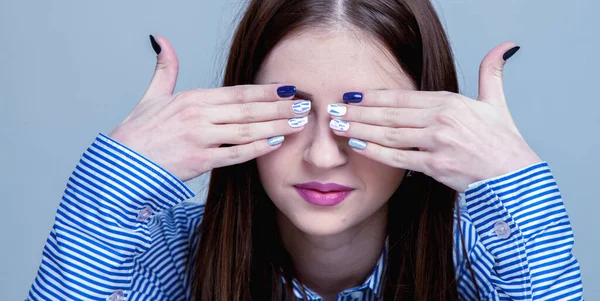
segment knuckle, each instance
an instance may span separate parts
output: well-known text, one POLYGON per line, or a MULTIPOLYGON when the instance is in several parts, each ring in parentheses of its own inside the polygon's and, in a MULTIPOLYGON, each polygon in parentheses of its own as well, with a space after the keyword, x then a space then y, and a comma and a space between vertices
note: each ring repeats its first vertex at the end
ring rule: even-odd
POLYGON ((437 112, 435 116, 435 120, 439 123, 443 125, 454 126, 458 125, 458 113, 455 109, 451 108, 446 108, 437 112))
POLYGON ((461 95, 459 95, 459 94, 447 91, 440 91, 440 96, 445 100, 443 104, 447 106, 453 106, 457 104, 462 101, 461 95))
POLYGON ((244 120, 251 121, 249 122, 255 121, 256 116, 255 115, 255 109, 253 104, 251 103, 245 103, 240 106, 240 111, 239 113, 241 117, 242 115, 243 120, 244 120))
POLYGON ((406 162, 406 157, 404 152, 403 151, 393 150, 392 157, 393 162, 397 165, 404 165, 402 164, 406 162))
POLYGON ((178 112, 178 116, 180 120, 187 120, 194 119, 199 117, 201 113, 201 111, 198 107, 194 106, 187 106, 178 112))
POLYGON ((455 93, 450 92, 445 90, 436 92, 440 97, 445 98, 451 98, 456 95, 455 94, 455 93))
POLYGON ((197 140, 198 135, 197 137, 198 134, 193 131, 185 131, 185 132, 181 134, 181 138, 184 143, 188 145, 193 145, 197 144, 198 138, 197 140))
POLYGON ((493 75, 493 76, 498 78, 502 78, 503 68, 503 66, 494 62, 490 61, 485 61, 480 64, 480 73, 483 73, 488 72, 493 75))
POLYGON ((443 144, 441 145, 447 144, 451 140, 448 135, 443 131, 440 130, 432 132, 431 136, 432 136, 434 142, 438 144, 443 144))
POLYGON ((240 147, 234 146, 229 146, 231 147, 227 147, 228 151, 228 159, 232 161, 236 161, 237 160, 242 156, 242 151, 241 153, 240 147))
POLYGON ((167 62, 162 61, 158 61, 156 64, 155 69, 155 71, 159 71, 163 70, 168 69, 169 66, 167 62))
POLYGON ((453 106, 457 108, 463 108, 465 104, 465 100, 464 96, 461 95, 456 93, 452 93, 449 97, 451 100, 453 106))
POLYGON ((384 133, 384 138, 385 140, 390 142, 394 142, 398 140, 398 136, 400 133, 399 129, 393 128, 385 128, 384 133))
POLYGON ((199 91, 187 90, 186 91, 182 91, 175 94, 171 101, 177 103, 179 107, 193 107, 197 106, 201 104, 202 103, 197 100, 201 98, 200 96, 199 98, 199 91))
POLYGON ((232 86, 230 91, 231 95, 232 98, 236 100, 241 102, 245 102, 246 98, 247 98, 246 93, 246 88, 243 86, 232 86))
POLYGON ((427 169, 433 171, 434 174, 438 174, 439 168, 440 165, 441 167, 441 159, 438 158, 440 157, 433 156, 426 160, 425 161, 424 163, 427 169))
POLYGON ((462 102, 462 95, 453 92, 447 91, 443 90, 445 91, 440 91, 434 92, 438 98, 442 99, 443 100, 442 105, 447 106, 453 106, 457 104, 458 102, 462 102))
POLYGON ((249 124, 239 124, 237 127, 237 133, 239 138, 243 141, 245 141, 251 138, 251 129, 249 124))
POLYGON ((187 91, 182 91, 175 94, 173 98, 173 101, 183 101, 187 99, 189 99, 191 92, 186 90, 187 91))
POLYGON ((383 118, 385 123, 388 124, 396 124, 399 119, 402 118, 401 113, 400 111, 394 108, 385 108, 384 111, 383 118))
POLYGON ((448 157, 441 156, 439 157, 434 159, 433 158, 431 163, 433 168, 438 171, 438 174, 443 175, 451 174, 454 170, 453 160, 446 158, 448 157))
POLYGON ((203 163, 207 161, 206 154, 205 154, 201 152, 183 152, 181 155, 182 161, 187 163, 187 166, 191 166, 195 165, 199 163, 203 163))

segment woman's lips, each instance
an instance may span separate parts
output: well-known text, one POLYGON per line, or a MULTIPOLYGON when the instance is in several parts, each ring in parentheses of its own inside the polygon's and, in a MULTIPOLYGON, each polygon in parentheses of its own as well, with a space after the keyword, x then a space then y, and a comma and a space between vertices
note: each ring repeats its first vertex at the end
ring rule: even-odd
POLYGON ((334 206, 342 201, 352 192, 353 188, 333 183, 324 184, 316 182, 311 182, 295 185, 294 185, 298 193, 302 197, 308 202, 315 205, 324 206, 334 206))

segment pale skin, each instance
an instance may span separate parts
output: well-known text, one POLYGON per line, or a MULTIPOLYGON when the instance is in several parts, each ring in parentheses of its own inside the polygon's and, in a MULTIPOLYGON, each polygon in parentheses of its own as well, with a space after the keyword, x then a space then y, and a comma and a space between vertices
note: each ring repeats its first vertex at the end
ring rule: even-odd
POLYGON ((375 265, 384 242, 387 219, 387 200, 399 185, 406 168, 423 173, 458 191, 463 191, 472 183, 511 172, 541 160, 526 143, 514 124, 504 96, 502 80, 503 54, 516 45, 506 42, 491 50, 481 63, 479 95, 476 100, 455 93, 416 91, 413 83, 381 47, 355 30, 307 31, 292 35, 279 43, 263 64, 254 85, 185 91, 173 94, 178 72, 178 62, 173 48, 164 37, 155 36, 162 49, 151 84, 139 103, 129 115, 109 136, 145 156, 184 181, 194 178, 214 168, 241 163, 256 158, 263 186, 278 209, 277 217, 284 245, 291 255, 300 280, 327 300, 333 300, 341 290, 362 284, 375 265), (307 203, 295 192, 292 185, 308 181, 335 182, 355 189, 348 198, 336 206, 325 208, 307 203), (286 120, 308 114, 296 114, 291 111, 292 97, 279 97, 275 91, 285 83, 311 95, 312 108, 307 126, 291 129, 286 120), (329 116, 326 105, 333 103, 342 104, 342 94, 348 91, 361 91, 365 98, 360 104, 346 104, 347 112, 344 116, 329 116), (347 131, 335 131, 328 127, 332 118, 348 121, 351 125, 347 131), (348 138, 358 138, 368 143, 364 151, 348 147, 348 138), (265 140, 278 135, 286 136, 284 143, 272 147, 265 140), (223 144, 236 144, 230 148, 218 148, 223 144))

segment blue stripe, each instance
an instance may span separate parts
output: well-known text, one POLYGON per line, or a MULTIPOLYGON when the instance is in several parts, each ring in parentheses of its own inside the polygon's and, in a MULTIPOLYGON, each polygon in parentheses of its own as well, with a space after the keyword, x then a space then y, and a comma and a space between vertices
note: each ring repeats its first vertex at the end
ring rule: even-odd
MULTIPOLYGON (((159 170, 163 173, 157 172, 150 174, 136 167, 130 161, 120 161, 132 167, 132 169, 153 179, 159 178, 163 181, 157 181, 164 189, 174 195, 184 195, 188 198, 193 197, 194 195, 193 191, 175 177, 173 176, 168 177, 163 174, 171 174, 161 167, 155 164, 150 165, 146 162, 143 161, 139 158, 145 158, 136 152, 122 145, 121 148, 117 148, 116 146, 112 145, 101 139, 97 139, 95 142, 105 147, 109 148, 113 151, 129 158, 134 162, 144 166, 150 171, 159 170), (126 149, 137 155, 135 157, 124 151, 123 149, 126 149), (172 190, 175 189, 179 191, 179 194, 172 190), (169 187, 166 183, 172 184, 169 187)), ((104 137, 119 145, 121 144, 107 136, 100 134, 104 137)))
POLYGON ((154 199, 159 199, 154 192, 158 192, 162 196, 161 200, 164 199, 169 199, 169 196, 163 191, 159 189, 156 189, 156 185, 144 180, 144 178, 140 176, 136 172, 126 169, 122 171, 114 168, 114 166, 118 166, 117 162, 102 154, 93 150, 89 150, 88 154, 92 154, 111 164, 113 166, 109 166, 98 161, 94 159, 90 156, 84 153, 84 157, 94 163, 105 168, 110 171, 117 176, 118 179, 128 180, 127 183, 136 187, 138 190, 130 190, 139 194, 139 199, 143 199, 145 198, 141 192, 143 192, 147 195, 154 199), (146 186, 150 187, 155 191, 152 191, 144 187, 137 182, 142 182, 146 186))

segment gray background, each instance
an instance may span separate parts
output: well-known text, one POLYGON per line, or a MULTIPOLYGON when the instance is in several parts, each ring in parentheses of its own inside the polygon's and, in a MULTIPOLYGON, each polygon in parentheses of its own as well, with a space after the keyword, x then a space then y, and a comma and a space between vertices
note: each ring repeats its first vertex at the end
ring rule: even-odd
MULTIPOLYGON (((218 85, 220 73, 235 19, 244 1, 148 1, 1 0, 0 5, 0 178, 1 213, 0 226, 0 300, 22 300, 26 295, 41 259, 41 252, 68 177, 83 151, 99 132, 108 133, 128 114, 146 89, 154 69, 155 57, 146 35, 159 32, 170 40, 179 55, 181 67, 177 91, 218 85)), ((600 105, 596 94, 600 67, 598 32, 600 3, 593 0, 558 1, 554 0, 438 0, 435 4, 448 31, 456 56, 463 94, 476 98, 478 64, 489 49, 505 40, 516 41, 522 48, 508 64, 505 74, 507 96, 515 121, 534 150, 550 164, 561 188, 576 236, 575 253, 582 265, 586 299, 600 300, 600 282, 598 254, 600 221, 598 214, 600 207, 596 193, 600 160, 594 151, 599 149, 600 105)), ((194 181, 192 189, 199 191, 203 187, 201 181, 194 181)))

